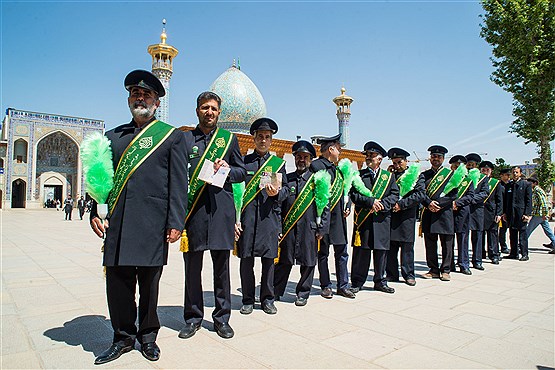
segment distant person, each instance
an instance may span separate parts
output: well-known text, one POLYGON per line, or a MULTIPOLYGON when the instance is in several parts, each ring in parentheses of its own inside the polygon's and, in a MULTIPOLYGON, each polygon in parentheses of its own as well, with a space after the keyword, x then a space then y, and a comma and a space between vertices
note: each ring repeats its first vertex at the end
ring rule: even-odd
POLYGON ((504 189, 499 180, 491 177, 492 172, 495 167, 493 163, 489 161, 482 161, 479 166, 482 173, 487 176, 488 180, 489 190, 488 196, 484 202, 484 224, 483 245, 486 245, 486 236, 487 238, 487 257, 491 260, 492 264, 498 264, 501 259, 499 251, 498 234, 499 222, 503 213, 503 199, 504 189))
POLYGON ((83 218, 83 216, 85 212, 86 203, 83 196, 82 195, 78 201, 78 207, 80 219, 81 221, 83 218))
MULTIPOLYGON (((511 172, 510 168, 500 169, 500 179, 503 190, 503 210, 507 210, 507 199, 505 196, 511 183, 511 178, 510 180, 511 172)), ((510 253, 506 240, 506 236, 508 228, 507 221, 502 218, 499 230, 499 245, 501 249, 501 253, 505 253, 506 254, 510 253)))
POLYGON ((550 244, 545 244, 543 245, 550 249, 555 249, 555 235, 551 229, 548 221, 549 217, 549 204, 546 193, 539 185, 538 177, 532 176, 526 180, 532 184, 532 217, 527 226, 527 234, 529 238, 533 231, 540 225, 542 226, 544 233, 550 240, 550 244))
POLYGON ((59 199, 56 199, 55 204, 56 210, 59 211, 61 206, 61 203, 59 199))
MULTIPOLYGON (((458 189, 456 200, 453 202, 455 235, 457 246, 457 264, 460 268, 460 272, 465 275, 473 275, 470 269, 469 252, 470 213, 470 207, 474 198, 474 185, 472 179, 467 175, 461 183, 458 189)), ((454 171, 461 165, 466 165, 467 161, 466 157, 462 155, 454 155, 449 161, 451 170, 454 171)), ((454 256, 451 270, 455 272, 454 260, 454 256)))
POLYGON ((64 202, 65 220, 72 220, 72 213, 74 201, 69 194, 67 198, 64 202))
POLYGON ((516 166, 512 168, 513 180, 506 194, 507 207, 504 211, 503 218, 508 222, 510 238, 510 254, 505 258, 512 259, 518 259, 521 254, 520 261, 529 261, 528 248, 528 235, 526 230, 527 225, 531 218, 532 206, 532 189, 531 184, 524 179, 520 167, 516 166))

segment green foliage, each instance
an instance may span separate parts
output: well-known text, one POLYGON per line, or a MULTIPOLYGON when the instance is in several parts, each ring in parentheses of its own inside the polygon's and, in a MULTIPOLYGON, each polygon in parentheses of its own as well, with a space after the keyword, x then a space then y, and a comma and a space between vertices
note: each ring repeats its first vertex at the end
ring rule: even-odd
POLYGON ((555 163, 551 161, 540 161, 538 167, 536 167, 535 172, 539 182, 540 187, 545 190, 549 191, 553 185, 555 181, 555 163))
POLYGON ((481 0, 485 13, 482 17, 481 36, 493 47, 491 60, 495 69, 491 77, 492 81, 513 95, 513 114, 515 118, 510 127, 511 131, 525 139, 525 143, 535 142, 539 149, 541 173, 546 179, 553 178, 555 174, 551 160, 551 153, 549 142, 555 139, 555 0, 481 0))
POLYGON ((323 211, 329 202, 331 186, 331 175, 325 170, 320 170, 314 174, 314 180, 315 201, 317 209, 317 216, 319 217, 322 215, 323 211))
POLYGON ((492 177, 495 178, 499 179, 500 173, 501 170, 504 169, 511 168, 511 165, 505 162, 506 161, 502 158, 496 158, 495 161, 495 167, 493 171, 492 172, 492 177))
POLYGON ((418 178, 420 171, 421 166, 420 162, 412 162, 408 168, 399 179, 398 184, 400 192, 400 198, 404 197, 408 192, 412 190, 418 178))
POLYGON ((85 179, 85 184, 86 190, 92 198, 100 204, 104 204, 106 201, 110 192, 113 187, 114 170, 112 160, 112 151, 110 146, 110 142, 102 133, 95 132, 86 138, 81 145, 81 158, 83 166, 83 171, 85 179))

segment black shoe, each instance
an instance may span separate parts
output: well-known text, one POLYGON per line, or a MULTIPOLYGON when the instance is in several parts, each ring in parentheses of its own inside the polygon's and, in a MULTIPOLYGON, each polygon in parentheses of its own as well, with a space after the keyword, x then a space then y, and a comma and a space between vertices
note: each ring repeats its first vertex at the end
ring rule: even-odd
POLYGON ((197 325, 193 323, 185 323, 185 325, 179 332, 178 337, 182 339, 186 339, 191 337, 200 329, 201 325, 199 324, 197 325))
POLYGON ((331 288, 327 287, 322 289, 321 296, 327 299, 331 299, 333 297, 333 293, 331 288))
POLYGON ((528 256, 524 256, 520 258, 519 261, 528 261, 529 259, 529 257, 528 256))
POLYGON ((554 243, 546 243, 548 244, 543 244, 543 245, 545 248, 554 249, 555 247, 553 244, 554 243))
POLYGON ((233 337, 234 336, 234 332, 230 325, 227 323, 218 324, 217 322, 214 322, 214 329, 220 337, 224 338, 225 339, 229 339, 233 337))
POLYGON ((148 343, 143 343, 141 346, 141 352, 143 356, 147 359, 151 361, 157 361, 160 357, 160 349, 156 343, 155 342, 152 342, 148 343))
POLYGON ((356 297, 354 293, 349 289, 338 289, 336 293, 338 295, 342 296, 346 298, 353 299, 356 297))
POLYGON ((351 292, 355 294, 359 292, 362 288, 362 287, 351 286, 349 289, 351 292))
POLYGON ((409 285, 410 286, 415 286, 416 284, 416 280, 413 278, 409 278, 405 280, 405 284, 409 285))
POLYGON ((277 313, 277 309, 274 304, 275 303, 271 302, 265 301, 262 305, 262 307, 263 311, 267 314, 273 315, 277 313))
POLYGON ((462 274, 467 275, 472 275, 472 273, 470 269, 467 269, 461 268, 460 271, 462 274))
POLYGON ((497 265, 499 264, 499 259, 497 258, 493 258, 492 260, 492 264, 497 265))
POLYGON ((133 345, 121 345, 114 343, 106 350, 96 358, 94 364, 97 365, 106 363, 114 360, 120 357, 121 355, 130 351, 133 349, 133 345))
POLYGON ((305 306, 307 303, 307 299, 302 297, 297 297, 296 302, 295 300, 295 305, 298 306, 305 306))
POLYGON ((386 293, 387 293, 391 294, 395 292, 395 289, 386 285, 375 285, 374 288, 374 290, 379 291, 386 293))
POLYGON ((501 253, 508 254, 510 253, 510 250, 509 249, 505 247, 506 248, 503 248, 501 249, 501 253))
POLYGON ((241 306, 240 312, 241 314, 246 315, 251 314, 253 311, 254 305, 250 304, 250 305, 245 304, 241 306))
POLYGON ((276 301, 281 301, 281 296, 275 296, 274 299, 276 301))
POLYGON ((473 268, 479 270, 483 271, 484 270, 486 269, 481 265, 483 264, 480 263, 475 263, 477 264, 473 264, 473 268))
POLYGON ((506 259, 518 259, 518 257, 514 255, 512 255, 508 254, 510 255, 503 257, 506 259))
POLYGON ((552 249, 552 250, 547 253, 549 254, 555 254, 555 249, 552 249))

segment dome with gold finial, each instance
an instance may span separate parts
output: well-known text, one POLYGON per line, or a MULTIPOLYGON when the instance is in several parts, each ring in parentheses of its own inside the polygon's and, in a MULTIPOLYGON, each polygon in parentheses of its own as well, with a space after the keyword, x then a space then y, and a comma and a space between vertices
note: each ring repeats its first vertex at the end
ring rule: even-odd
POLYGON ((218 126, 236 132, 249 133, 250 125, 257 119, 266 116, 266 105, 261 93, 256 86, 248 76, 240 70, 240 66, 236 65, 234 60, 233 65, 219 76, 210 86, 210 90, 216 93, 222 100, 221 113, 218 120, 218 126))

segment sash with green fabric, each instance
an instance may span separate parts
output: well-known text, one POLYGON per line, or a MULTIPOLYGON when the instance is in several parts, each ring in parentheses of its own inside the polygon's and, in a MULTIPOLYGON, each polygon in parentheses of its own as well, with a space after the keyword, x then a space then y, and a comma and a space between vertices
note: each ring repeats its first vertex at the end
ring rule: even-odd
POLYGON ((157 119, 150 123, 132 140, 123 153, 117 166, 114 176, 114 185, 108 196, 107 203, 110 214, 112 213, 119 199, 120 195, 128 180, 144 161, 166 140, 176 128, 157 119))
POLYGON ((438 191, 447 179, 452 171, 448 168, 444 167, 439 171, 437 172, 428 185, 426 191, 429 198, 432 198, 434 194, 438 191))
POLYGON ((337 168, 336 171, 336 175, 331 187, 330 194, 329 202, 330 204, 330 211, 333 210, 341 198, 343 189, 343 178, 341 173, 337 168))
POLYGON ((488 200, 495 190, 499 183, 499 180, 494 178, 490 178, 488 182, 490 189, 488 196, 484 201, 484 203, 488 200))
POLYGON ((471 178, 467 175, 463 180, 460 185, 458 189, 457 199, 461 198, 465 193, 472 183, 472 182, 471 178))
POLYGON ((274 155, 270 155, 270 156, 254 175, 246 186, 245 191, 243 197, 243 202, 242 211, 244 211, 247 205, 256 198, 256 197, 261 190, 260 186, 260 182, 263 172, 272 172, 276 173, 282 168, 285 163, 283 159, 278 157, 274 155))
POLYGON ((198 178, 201 169, 205 160, 209 160, 213 162, 217 159, 223 158, 226 154, 230 144, 233 134, 225 129, 217 128, 212 138, 200 159, 189 181, 187 216, 185 221, 187 221, 203 190, 206 183, 198 178))
POLYGON ((305 213, 309 208, 314 200, 315 196, 314 191, 314 185, 313 178, 314 174, 312 174, 301 191, 300 192, 286 215, 283 222, 282 233, 282 237, 279 242, 281 243, 299 220, 305 213))

